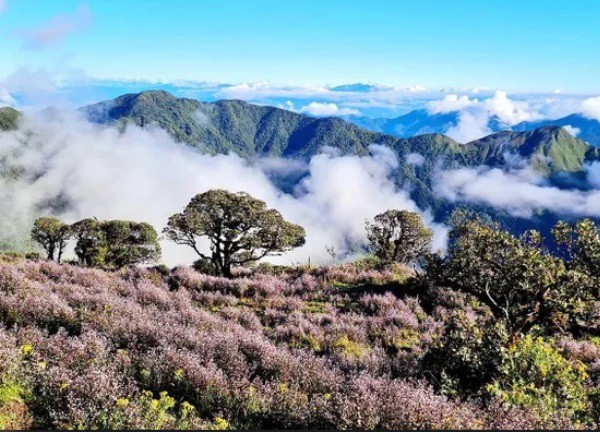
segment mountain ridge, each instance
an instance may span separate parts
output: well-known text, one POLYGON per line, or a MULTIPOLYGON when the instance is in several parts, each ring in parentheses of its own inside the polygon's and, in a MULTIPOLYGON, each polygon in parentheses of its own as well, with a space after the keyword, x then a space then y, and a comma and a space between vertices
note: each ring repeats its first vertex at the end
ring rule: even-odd
POLYGON ((505 151, 514 151, 524 158, 539 156, 553 159, 542 169, 550 174, 558 171, 575 172, 583 170, 586 159, 596 160, 600 156, 598 150, 571 135, 559 126, 543 126, 537 131, 502 131, 461 145, 443 134, 433 133, 401 138, 378 132, 370 131, 336 117, 313 117, 275 107, 256 105, 240 100, 221 100, 214 102, 202 102, 192 99, 178 98, 165 91, 148 91, 135 94, 123 95, 111 101, 106 101, 81 108, 90 120, 105 124, 116 124, 122 127, 129 123, 141 126, 156 123, 176 139, 201 148, 212 153, 223 153, 234 152, 243 157, 267 156, 288 157, 308 157, 318 153, 324 146, 334 147, 344 154, 367 154, 369 144, 381 144, 392 148, 400 158, 416 152, 427 158, 447 157, 463 165, 501 165, 505 151))

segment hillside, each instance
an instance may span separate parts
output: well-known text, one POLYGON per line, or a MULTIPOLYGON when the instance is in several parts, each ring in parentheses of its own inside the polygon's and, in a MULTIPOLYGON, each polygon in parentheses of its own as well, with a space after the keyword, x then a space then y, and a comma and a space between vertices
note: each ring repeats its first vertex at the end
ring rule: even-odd
POLYGON ((552 159, 547 168, 552 172, 563 171, 576 172, 582 170, 584 160, 597 158, 599 153, 584 142, 573 137, 558 127, 544 128, 536 132, 502 132, 465 144, 460 144, 448 137, 435 133, 400 139, 394 136, 366 130, 337 118, 316 118, 269 106, 260 106, 237 100, 224 100, 211 103, 200 102, 192 99, 178 98, 164 91, 150 91, 137 94, 125 95, 118 98, 82 108, 91 120, 100 123, 123 125, 130 123, 142 126, 156 124, 168 131, 174 138, 214 153, 224 153, 232 151, 244 157, 263 156, 306 157, 317 153, 325 146, 337 148, 344 154, 366 154, 369 144, 382 144, 393 148, 401 159, 409 153, 420 153, 428 162, 438 157, 444 157, 459 164, 473 165, 488 164, 496 166, 502 163, 502 154, 506 151, 514 151, 525 157, 541 154, 552 159))
POLYGON ((19 120, 21 116, 21 113, 13 108, 9 107, 0 107, 0 131, 5 131, 17 129, 19 120))
POLYGON ((225 100, 212 103, 204 103, 192 99, 178 98, 164 91, 149 91, 138 94, 125 95, 113 100, 85 107, 81 110, 93 121, 103 123, 113 123, 123 127, 127 122, 142 126, 154 123, 165 129, 175 138, 213 153, 226 153, 232 151, 242 156, 306 156, 317 153, 322 146, 330 145, 341 149, 346 152, 365 154, 368 143, 375 141, 390 141, 354 126, 349 127, 347 123, 337 118, 317 119, 292 112, 272 107, 254 105, 238 100, 225 100))
MULTIPOLYGON (((431 113, 425 109, 418 109, 394 118, 372 118, 356 116, 351 116, 345 117, 346 120, 358 126, 369 130, 387 134, 402 138, 406 138, 416 135, 433 133, 444 134, 459 123, 459 117, 460 113, 456 111, 444 113, 431 113)), ((495 132, 507 129, 510 127, 495 116, 488 121, 488 129, 495 132)))
POLYGON ((448 428, 534 428, 572 424, 567 414, 548 422, 531 410, 448 397, 426 380, 426 354, 435 355, 445 325, 451 325, 451 310, 441 298, 435 310, 413 296, 400 295, 412 275, 407 269, 376 271, 350 265, 315 269, 290 269, 276 273, 257 273, 231 280, 207 276, 182 267, 171 270, 134 268, 118 273, 47 262, 0 259, 0 427, 12 429, 303 429, 429 429, 448 428))
MULTIPOLYGON (((126 95, 80 109, 92 120, 98 123, 123 127, 130 123, 143 126, 156 125, 163 128, 177 140, 214 154, 234 152, 246 158, 277 156, 296 158, 308 158, 327 146, 339 149, 342 154, 367 154, 369 144, 380 144, 391 148, 398 157, 399 168, 394 171, 394 180, 399 187, 409 191, 411 197, 422 210, 430 210, 436 221, 446 221, 453 211, 459 208, 473 209, 501 221, 513 232, 534 227, 546 231, 556 220, 556 215, 538 212, 530 219, 515 218, 506 212, 483 204, 452 202, 442 198, 434 192, 435 173, 439 168, 474 167, 483 164, 499 168, 507 167, 505 156, 512 153, 531 160, 536 170, 558 184, 568 175, 585 181, 585 164, 600 157, 597 149, 574 137, 559 127, 546 127, 527 132, 503 131, 469 143, 461 144, 442 134, 425 134, 407 138, 400 138, 363 129, 337 118, 316 118, 277 108, 250 104, 242 101, 227 100, 210 103, 176 97, 164 91, 150 91, 137 94, 126 95), (415 154, 423 156, 418 164, 413 163, 415 154)), ((11 160, 7 158, 5 172, 19 172, 23 167, 11 165, 11 160)))
POLYGON ((579 114, 572 114, 562 118, 551 120, 545 120, 534 122, 522 122, 512 127, 513 130, 518 131, 530 131, 545 126, 560 126, 564 127, 569 126, 578 131, 577 137, 596 147, 600 147, 600 123, 598 120, 585 117, 579 114))

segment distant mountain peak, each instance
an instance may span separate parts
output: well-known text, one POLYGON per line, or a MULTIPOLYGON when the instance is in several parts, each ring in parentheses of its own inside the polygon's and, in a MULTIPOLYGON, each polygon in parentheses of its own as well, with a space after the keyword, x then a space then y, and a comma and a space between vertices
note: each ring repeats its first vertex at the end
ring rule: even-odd
POLYGON ((346 84, 340 85, 330 88, 331 91, 340 92, 369 92, 378 89, 378 86, 370 84, 358 83, 353 83, 351 84, 346 84))

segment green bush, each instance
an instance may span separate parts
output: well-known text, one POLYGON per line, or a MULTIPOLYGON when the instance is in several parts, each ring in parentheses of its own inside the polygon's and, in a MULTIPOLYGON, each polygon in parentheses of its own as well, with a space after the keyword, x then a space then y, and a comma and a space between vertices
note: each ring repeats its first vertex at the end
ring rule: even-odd
POLYGON ((509 404, 533 409, 539 412, 542 416, 549 417, 559 411, 563 410, 579 419, 586 412, 588 404, 584 383, 588 376, 584 364, 578 361, 568 361, 551 342, 540 337, 537 338, 527 335, 509 347, 500 370, 500 377, 488 386, 488 390, 493 396, 498 396, 509 404))

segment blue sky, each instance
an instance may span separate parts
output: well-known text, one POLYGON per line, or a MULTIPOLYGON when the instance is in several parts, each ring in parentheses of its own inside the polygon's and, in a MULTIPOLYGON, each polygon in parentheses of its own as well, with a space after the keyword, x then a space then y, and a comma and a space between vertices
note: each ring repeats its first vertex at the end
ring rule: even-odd
POLYGON ((22 67, 55 71, 70 70, 98 79, 189 80, 239 83, 266 80, 279 84, 315 85, 367 82, 400 86, 421 85, 431 88, 454 87, 482 87, 524 92, 560 90, 571 92, 598 92, 600 79, 600 3, 595 1, 447 0, 389 1, 378 0, 344 1, 307 0, 299 2, 232 0, 207 1, 187 0, 89 0, 85 2, 77 0, 0 0, 5 5, 0 20, 0 77, 22 67), (52 40, 46 42, 37 40, 45 37, 52 40))

